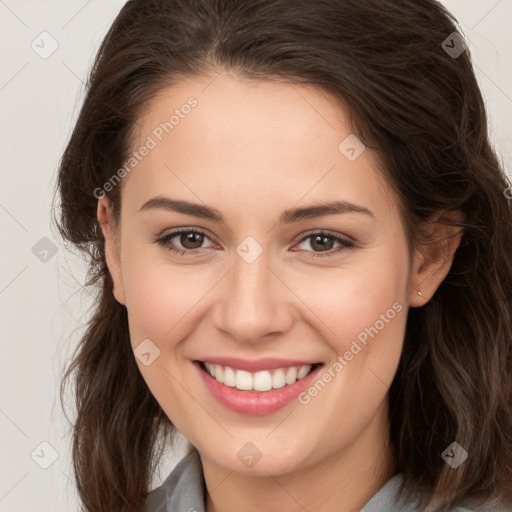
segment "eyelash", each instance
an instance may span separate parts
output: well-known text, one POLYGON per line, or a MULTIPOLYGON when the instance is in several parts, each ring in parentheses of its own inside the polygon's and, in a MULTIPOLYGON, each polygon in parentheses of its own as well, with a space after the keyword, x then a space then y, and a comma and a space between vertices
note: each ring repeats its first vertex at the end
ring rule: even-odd
MULTIPOLYGON (((331 256, 338 253, 344 249, 355 249, 355 244, 351 241, 344 239, 325 231, 317 231, 309 234, 305 236, 298 242, 299 244, 310 238, 317 236, 323 236, 328 237, 341 245, 338 248, 323 252, 307 251, 303 251, 307 253, 306 257, 314 257, 312 258, 331 256)), ((205 232, 191 228, 187 228, 174 231, 162 237, 156 239, 154 242, 168 250, 169 250, 183 257, 186 253, 191 254, 195 254, 201 251, 201 249, 179 249, 169 244, 170 240, 184 233, 193 233, 203 235, 209 239, 205 232)))

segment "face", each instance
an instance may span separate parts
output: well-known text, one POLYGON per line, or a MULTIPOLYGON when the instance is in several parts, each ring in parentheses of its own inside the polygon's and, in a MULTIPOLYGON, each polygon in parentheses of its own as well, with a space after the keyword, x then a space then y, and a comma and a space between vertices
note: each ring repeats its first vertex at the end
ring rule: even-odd
MULTIPOLYGON (((387 415, 387 391, 396 371, 404 337, 407 310, 410 305, 411 272, 416 268, 408 249, 395 198, 378 169, 370 149, 358 145, 352 134, 344 109, 329 95, 313 87, 243 80, 224 73, 184 82, 169 88, 153 99, 138 123, 132 150, 145 154, 123 179, 120 224, 103 230, 107 239, 107 261, 114 280, 117 299, 127 307, 131 341, 142 376, 172 422, 206 459, 233 471, 255 474, 282 474, 320 462, 347 449, 366 432, 383 432, 387 415), (315 207, 337 202, 337 206, 315 211, 315 207), (177 109, 171 128, 164 124, 177 109), (250 456, 261 457, 256 464, 248 463, 250 456)), ((99 217, 109 213, 108 199, 99 200, 99 217)))

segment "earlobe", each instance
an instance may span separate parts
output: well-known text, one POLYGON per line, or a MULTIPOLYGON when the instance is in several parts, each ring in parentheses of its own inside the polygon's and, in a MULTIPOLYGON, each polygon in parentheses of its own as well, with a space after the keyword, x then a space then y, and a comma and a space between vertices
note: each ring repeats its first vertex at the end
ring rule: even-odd
POLYGON ((124 287, 123 285, 120 261, 120 255, 118 245, 117 227, 114 222, 110 199, 105 196, 98 199, 97 216, 105 241, 105 258, 113 283, 113 288, 112 292, 117 301, 125 305, 124 287))
POLYGON ((413 257, 412 272, 410 280, 409 297, 409 307, 420 307, 427 303, 450 271, 456 251, 460 244, 463 234, 463 229, 459 226, 463 221, 462 215, 459 211, 441 215, 433 222, 428 223, 433 227, 428 236, 428 240, 416 251, 413 257))

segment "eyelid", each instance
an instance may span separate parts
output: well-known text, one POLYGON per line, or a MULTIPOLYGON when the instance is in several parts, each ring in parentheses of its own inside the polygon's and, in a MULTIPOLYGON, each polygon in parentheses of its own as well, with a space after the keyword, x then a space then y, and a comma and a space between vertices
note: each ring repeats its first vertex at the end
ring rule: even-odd
MULTIPOLYGON (((332 256, 345 249, 353 249, 356 245, 355 240, 350 236, 337 233, 327 229, 313 229, 297 236, 293 241, 294 245, 299 244, 310 238, 314 235, 324 235, 332 238, 335 242, 341 244, 337 248, 318 252, 316 251, 300 250, 295 249, 294 252, 304 252, 310 257, 332 256)), ((184 233, 194 233, 202 235, 213 243, 217 243, 207 233, 203 228, 187 227, 182 227, 174 230, 166 234, 157 237, 154 242, 160 245, 164 248, 173 252, 177 253, 194 255, 199 252, 210 249, 212 247, 202 247, 195 249, 185 249, 171 246, 170 240, 184 233)))
MULTIPOLYGON (((166 234, 158 236, 154 241, 158 244, 160 242, 162 246, 166 247, 170 240, 184 233, 195 233, 203 236, 215 244, 216 243, 210 235, 205 230, 201 228, 189 227, 184 227, 173 230, 166 234)), ((179 250, 185 250, 186 252, 193 253, 196 251, 200 251, 205 249, 209 249, 211 247, 204 247, 196 249, 186 249, 176 248, 179 250)))
POLYGON ((324 229, 315 229, 317 230, 312 230, 301 235, 297 243, 300 244, 305 241, 315 236, 313 235, 322 236, 326 236, 334 240, 335 244, 339 244, 339 246, 325 251, 313 251, 298 249, 292 249, 293 252, 302 252, 306 258, 324 258, 335 257, 347 250, 353 250, 357 248, 355 240, 351 237, 347 235, 343 235, 324 229))
POLYGON ((334 238, 342 239, 346 238, 346 241, 355 243, 355 239, 348 235, 339 233, 328 229, 318 228, 320 229, 315 229, 309 230, 302 234, 298 235, 294 241, 302 242, 306 238, 312 235, 317 234, 321 234, 330 236, 334 238))

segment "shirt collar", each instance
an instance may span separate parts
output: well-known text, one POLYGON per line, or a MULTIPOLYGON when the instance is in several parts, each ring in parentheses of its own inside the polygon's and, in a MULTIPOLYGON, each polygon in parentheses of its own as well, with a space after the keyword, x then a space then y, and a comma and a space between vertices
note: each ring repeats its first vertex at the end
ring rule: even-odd
POLYGON ((197 449, 193 448, 193 450, 180 461, 161 485, 149 494, 147 500, 147 512, 173 512, 177 511, 190 512, 205 512, 205 484, 201 462, 197 449))
MULTIPOLYGON (((150 493, 147 500, 148 512, 173 512, 178 510, 185 512, 205 512, 205 499, 206 489, 200 456, 196 448, 195 448, 180 461, 161 485, 150 493)), ((399 502, 398 495, 399 489, 403 479, 401 473, 393 476, 367 503, 359 512, 379 512, 391 510, 402 512, 417 510, 409 505, 399 502)))

